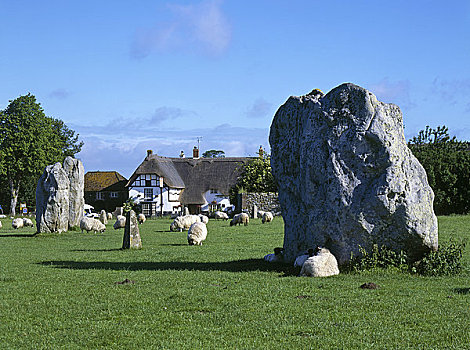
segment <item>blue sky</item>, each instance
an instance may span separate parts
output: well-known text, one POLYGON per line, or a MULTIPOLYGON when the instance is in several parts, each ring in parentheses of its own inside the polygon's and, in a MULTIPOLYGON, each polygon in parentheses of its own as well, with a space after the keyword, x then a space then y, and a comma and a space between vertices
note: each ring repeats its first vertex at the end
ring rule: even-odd
POLYGON ((188 156, 201 136, 201 150, 222 149, 229 156, 254 156, 260 145, 268 148, 269 125, 276 110, 290 95, 304 95, 316 87, 325 92, 344 82, 351 82, 371 90, 380 100, 397 104, 404 114, 405 134, 408 139, 426 126, 448 125, 451 134, 470 141, 470 2, 466 1, 274 1, 217 0, 195 1, 66 1, 0 0, 0 109, 5 108, 10 100, 29 92, 35 95, 48 115, 61 119, 80 135, 85 144, 78 156, 83 162, 86 170, 116 170, 128 178, 144 158, 148 148, 163 156, 177 157, 182 149, 188 156))

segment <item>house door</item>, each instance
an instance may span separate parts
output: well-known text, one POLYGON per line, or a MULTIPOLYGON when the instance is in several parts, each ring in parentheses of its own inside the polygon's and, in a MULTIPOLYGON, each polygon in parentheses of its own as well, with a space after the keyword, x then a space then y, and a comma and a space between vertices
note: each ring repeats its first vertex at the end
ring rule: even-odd
POLYGON ((201 211, 201 205, 191 204, 189 206, 188 204, 188 209, 190 214, 195 215, 199 214, 201 211))

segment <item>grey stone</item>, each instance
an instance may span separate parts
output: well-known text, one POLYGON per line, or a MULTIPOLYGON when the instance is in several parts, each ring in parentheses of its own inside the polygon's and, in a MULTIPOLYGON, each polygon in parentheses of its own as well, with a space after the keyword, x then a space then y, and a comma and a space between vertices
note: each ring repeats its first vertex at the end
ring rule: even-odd
POLYGON ((63 164, 63 168, 67 174, 70 183, 69 190, 69 228, 76 226, 79 226, 80 221, 84 214, 84 173, 85 173, 83 164, 80 160, 70 157, 66 157, 63 164))
POLYGON ((140 236, 138 222, 136 214, 132 209, 126 215, 126 220, 124 232, 123 243, 122 249, 141 249, 142 247, 141 237, 140 236))
POLYGON ((253 205, 252 214, 252 216, 255 220, 258 216, 258 209, 256 204, 253 205))
POLYGON ((100 215, 100 216, 99 220, 105 225, 106 225, 108 221, 107 218, 107 214, 105 210, 101 210, 100 215))
POLYGON ((321 246, 330 249, 340 264, 349 260, 351 252, 357 256, 360 245, 370 252, 373 244, 384 245, 396 251, 405 250, 412 258, 417 259, 425 252, 438 247, 438 232, 437 219, 433 211, 434 194, 428 184, 425 170, 409 150, 404 137, 402 113, 396 105, 379 102, 371 92, 352 84, 343 84, 324 95, 318 89, 302 97, 291 97, 277 111, 270 128, 271 162, 273 173, 279 185, 279 199, 285 224, 284 251, 285 260, 292 261, 309 247, 321 246))
POLYGON ((59 162, 55 164, 47 166, 39 179, 36 191, 36 218, 37 232, 44 233, 58 232, 59 233, 67 231, 69 220, 69 178, 59 162))

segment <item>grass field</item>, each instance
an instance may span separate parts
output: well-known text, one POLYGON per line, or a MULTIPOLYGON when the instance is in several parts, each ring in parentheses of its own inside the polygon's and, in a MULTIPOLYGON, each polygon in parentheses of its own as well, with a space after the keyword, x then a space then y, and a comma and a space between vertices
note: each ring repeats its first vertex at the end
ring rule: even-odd
MULTIPOLYGON (((464 270, 460 275, 451 277, 422 277, 390 270, 379 270, 347 274, 326 278, 299 278, 292 267, 265 263, 262 258, 276 246, 283 246, 283 220, 276 217, 273 223, 264 225, 253 219, 247 227, 229 227, 228 222, 211 221, 208 225, 208 237, 203 246, 187 246, 186 233, 169 232, 170 219, 149 220, 140 227, 143 249, 139 251, 121 251, 123 230, 115 231, 110 224, 104 234, 84 234, 74 231, 59 235, 32 235, 36 229, 29 228, 13 231, 10 219, 2 219, 3 226, 0 230, 0 349, 97 349, 101 348, 130 349, 430 349, 470 349, 470 250, 468 244, 464 256, 464 270), (358 287, 365 282, 375 282, 380 289, 366 291, 358 287), (127 279, 135 283, 116 284, 127 279)), ((470 216, 439 217, 440 242, 453 238, 469 238, 470 216)))

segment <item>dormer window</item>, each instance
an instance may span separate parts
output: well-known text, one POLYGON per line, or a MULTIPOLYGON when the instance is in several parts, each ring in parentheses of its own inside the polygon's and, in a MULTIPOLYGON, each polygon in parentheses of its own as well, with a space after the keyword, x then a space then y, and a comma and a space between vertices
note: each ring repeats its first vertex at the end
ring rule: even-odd
POLYGON ((134 182, 133 187, 156 187, 157 185, 158 176, 155 174, 143 174, 138 176, 134 182))
POLYGON ((210 189, 210 193, 213 194, 217 194, 218 193, 217 189, 210 189))

